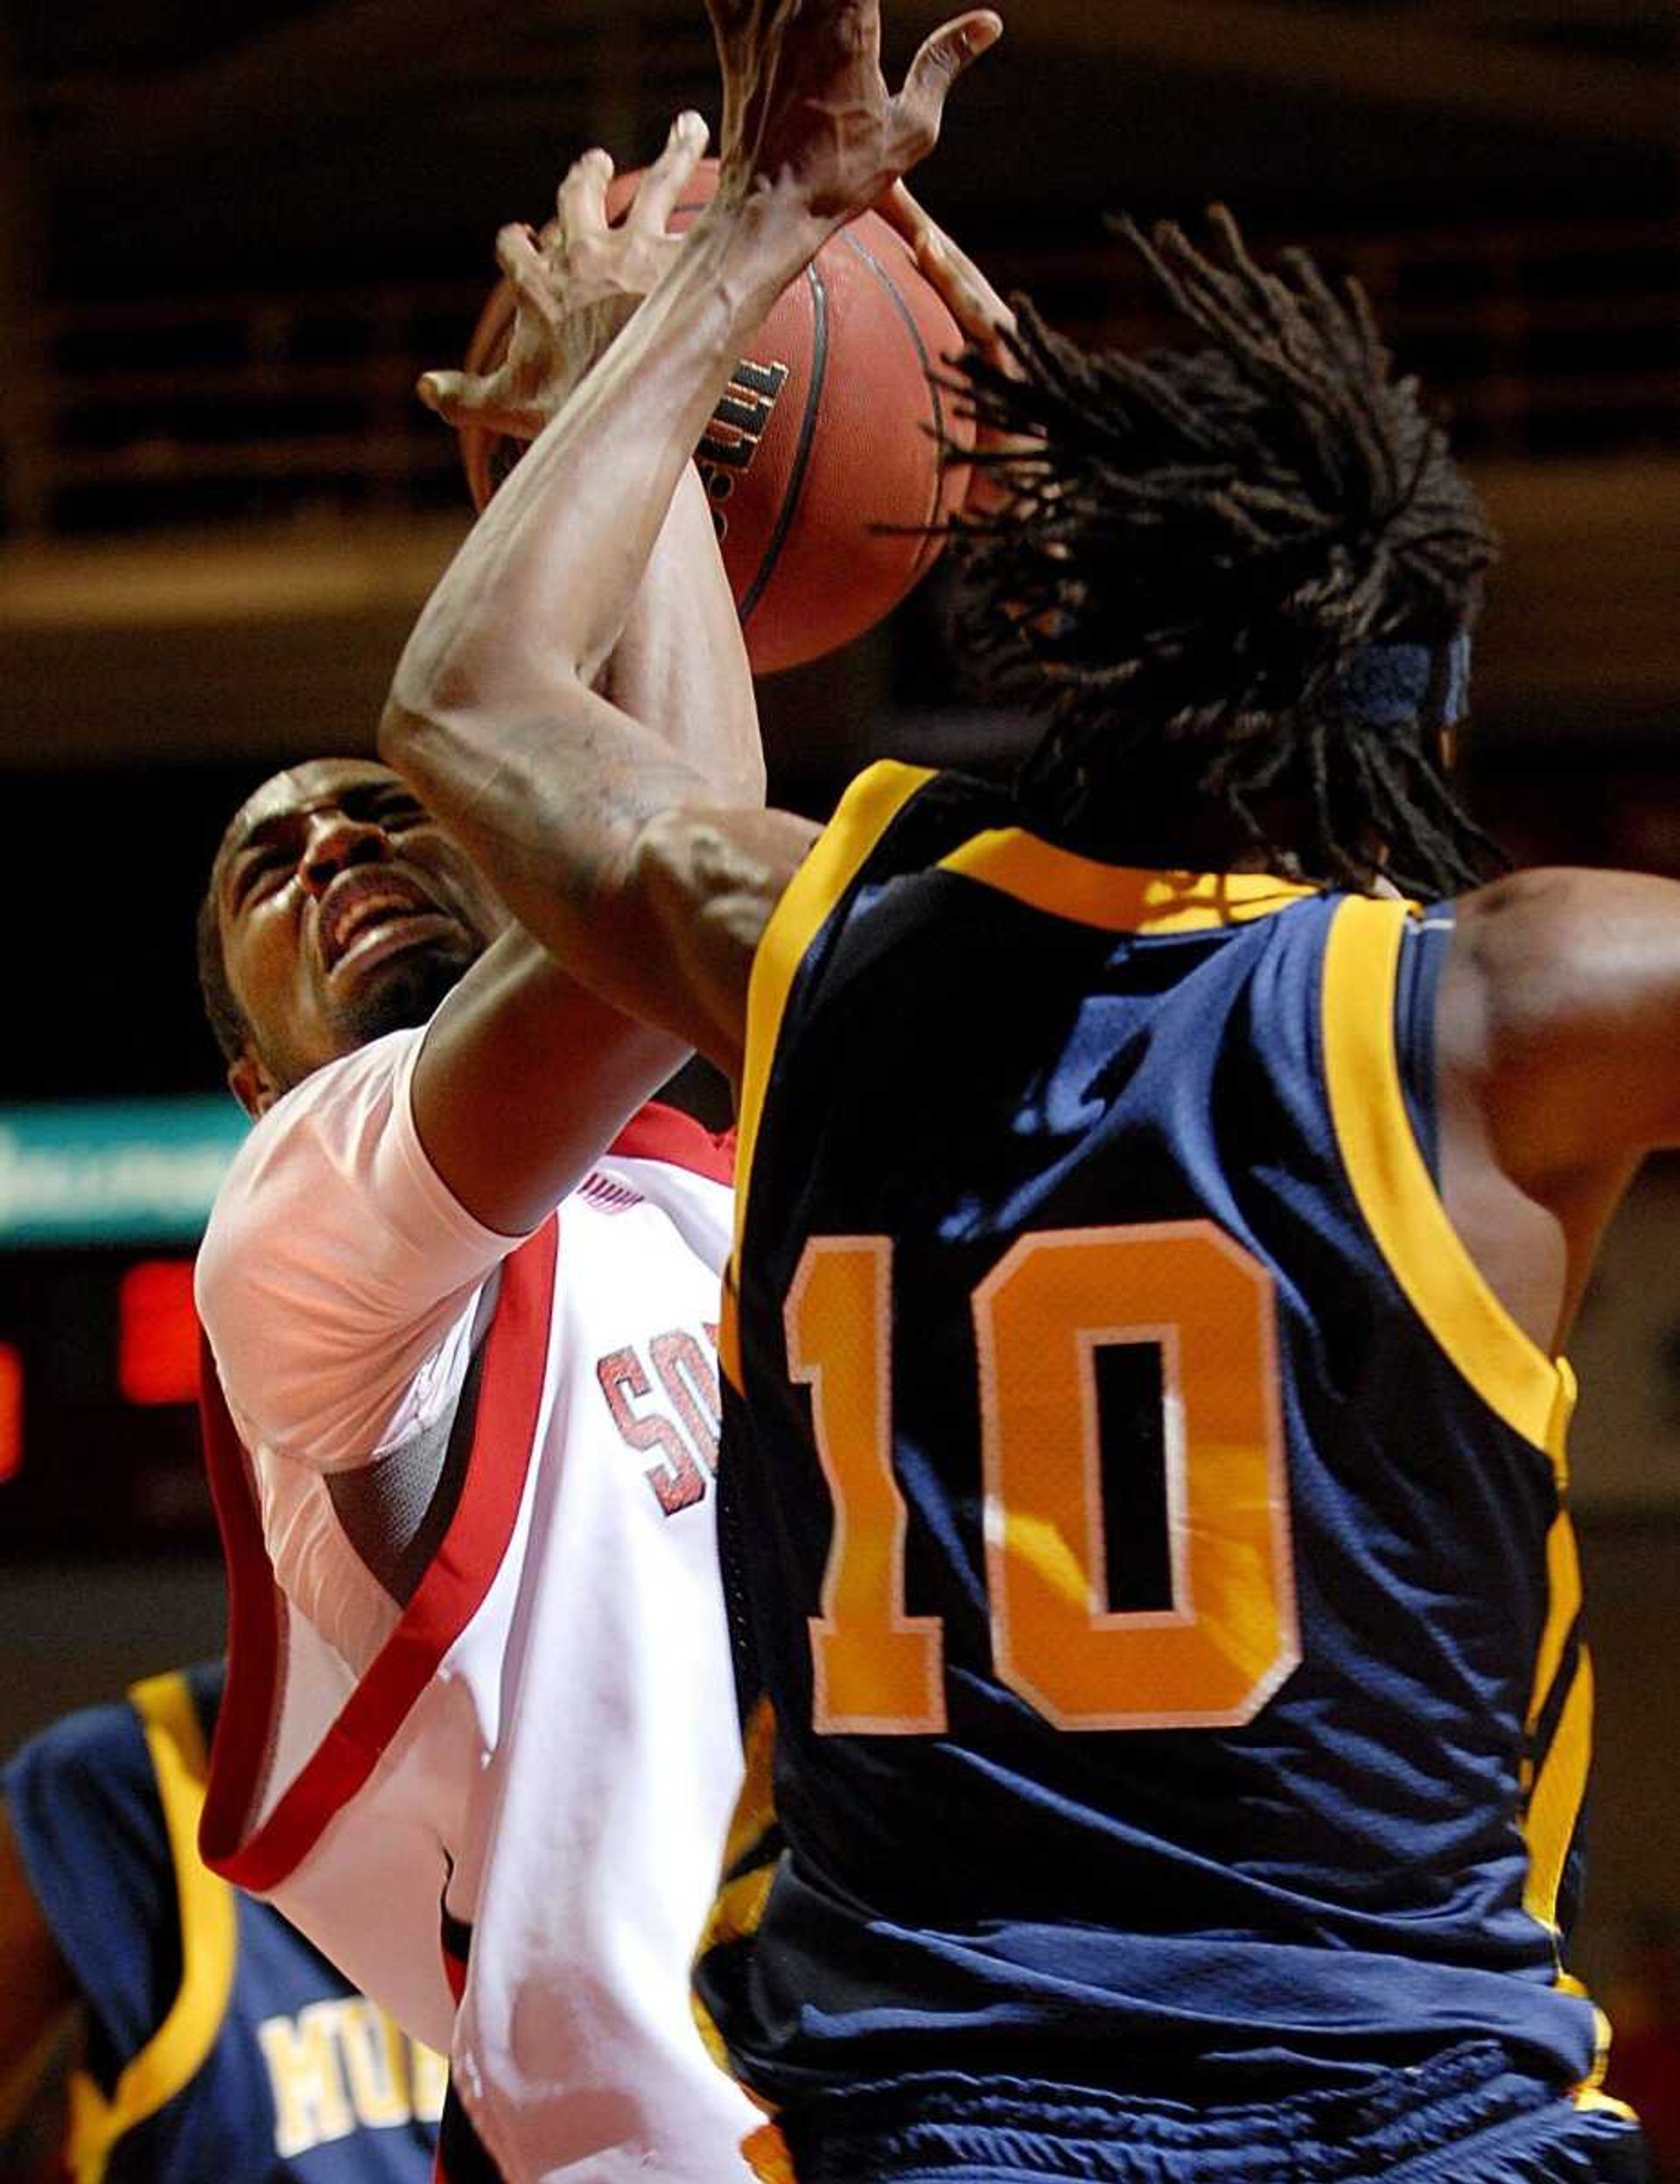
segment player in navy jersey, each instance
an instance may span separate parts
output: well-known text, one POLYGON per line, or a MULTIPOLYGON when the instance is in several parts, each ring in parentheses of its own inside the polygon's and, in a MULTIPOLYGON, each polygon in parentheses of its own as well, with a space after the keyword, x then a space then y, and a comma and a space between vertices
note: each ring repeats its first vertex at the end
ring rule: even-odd
MULTIPOLYGON (((882 765, 856 782, 831 827, 721 808, 591 682, 687 458, 756 315, 832 231, 930 149, 943 83, 998 34, 988 16, 947 26, 894 99, 879 78, 875 0, 710 0, 726 76, 720 191, 673 269, 479 524, 400 668, 382 742, 471 846, 542 842, 514 907, 598 991, 707 1050, 740 1085, 739 1222, 722 1345, 729 1381, 721 1520, 750 1771, 697 1979, 701 2006, 737 2073, 778 2115, 754 2158, 808 2184, 878 2178, 1541 2184, 1638 2174, 1637 2129, 1599 2090, 1606 2028, 1564 1966, 1592 1725, 1564 1451, 1573 1383, 1559 1353, 1605 1225, 1646 1150, 1680 1140, 1680 888, 1638 875, 1541 872, 1483 884, 1485 846, 1446 780, 1490 537, 1479 507, 1354 291, 1334 295, 1304 258, 1264 273, 1222 217, 1208 257, 1172 230, 1135 242, 1200 346, 1172 357, 1088 356, 1005 309, 901 190, 888 200, 978 346, 970 364, 998 492, 971 504, 970 648, 1048 711, 1044 741, 1011 788, 882 765), (545 666, 570 665, 564 704, 481 700, 480 665, 541 608, 545 666)), ((585 220, 553 239, 527 308, 588 306, 594 239, 585 220)), ((452 415, 495 417, 496 383, 434 388, 452 415)))
POLYGON ((0 2075, 7 2092, 0 2175, 19 2180, 66 2176, 88 2184, 422 2184, 430 2178, 445 2081, 441 2059, 409 2040, 273 1909, 241 1895, 203 1867, 196 1848, 209 1740, 222 1693, 223 1668, 214 1663, 136 1684, 127 1702, 71 1715, 23 1746, 5 1770, 0 1824, 0 1930, 6 1969, 0 2075))

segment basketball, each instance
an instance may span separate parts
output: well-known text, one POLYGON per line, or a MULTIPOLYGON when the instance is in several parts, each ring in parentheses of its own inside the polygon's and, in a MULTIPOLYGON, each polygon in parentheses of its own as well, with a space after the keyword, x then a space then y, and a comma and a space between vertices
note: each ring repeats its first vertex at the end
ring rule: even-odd
MULTIPOLYGON (((935 379, 963 345, 955 320, 917 268, 908 245, 882 217, 871 212, 830 240, 808 270, 780 297, 742 361, 697 452, 754 673, 767 674, 818 659, 871 629, 905 598, 937 559, 943 542, 928 532, 960 507, 970 473, 942 457, 942 444, 970 446, 973 428, 935 379)), ((498 436, 470 426, 461 431, 462 454, 476 507, 483 508, 517 452, 498 436)), ((506 281, 489 298, 467 354, 468 371, 494 369, 511 331, 514 298, 506 281)), ((704 163, 670 225, 678 231, 696 219, 716 185, 716 163, 704 163)), ((640 176, 617 176, 608 194, 609 214, 619 218, 633 198, 640 176)))

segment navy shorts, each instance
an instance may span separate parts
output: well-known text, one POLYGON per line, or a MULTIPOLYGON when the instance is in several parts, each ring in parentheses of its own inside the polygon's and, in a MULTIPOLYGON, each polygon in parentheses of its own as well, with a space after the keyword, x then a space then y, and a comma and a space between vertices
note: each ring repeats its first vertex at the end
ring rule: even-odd
POLYGON ((1044 2180, 1079 2180, 1081 2184, 1644 2184, 1647 2170, 1638 2127, 1611 2108, 1579 2108, 1560 2092, 1515 2070, 1497 2047, 1474 2042, 1414 2068, 1384 2072, 1356 2090, 1292 2096, 1270 2103, 1212 2107, 1111 2092, 951 2076, 858 2086, 782 2110, 777 2119, 800 2184, 1046 2184, 1044 2180))

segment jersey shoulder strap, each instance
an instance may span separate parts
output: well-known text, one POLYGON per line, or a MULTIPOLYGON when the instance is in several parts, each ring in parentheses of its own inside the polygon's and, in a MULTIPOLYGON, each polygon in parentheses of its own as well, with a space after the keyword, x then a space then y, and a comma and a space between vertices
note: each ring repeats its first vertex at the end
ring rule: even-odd
POLYGON ((176 1992, 157 2028, 124 2066, 108 2096, 84 2069, 72 2076, 68 2167, 76 2184, 99 2184, 120 2141, 172 2100, 196 2077, 220 2035, 232 1992, 237 1957, 237 1917, 233 1891, 204 1866, 197 1852, 197 1836, 209 1762, 200 1708, 206 1695, 183 1673, 172 1671, 134 1686, 129 1699, 141 1728, 162 1824, 178 1925, 180 1975, 176 1992))

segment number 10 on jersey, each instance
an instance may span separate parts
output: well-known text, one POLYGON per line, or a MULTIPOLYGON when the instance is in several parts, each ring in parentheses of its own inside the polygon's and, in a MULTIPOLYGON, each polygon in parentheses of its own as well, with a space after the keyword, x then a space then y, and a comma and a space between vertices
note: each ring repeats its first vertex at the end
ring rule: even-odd
MULTIPOLYGON (((1022 1237, 973 1294, 981 1425, 985 1568, 993 1663, 999 1679, 1058 1728, 1102 1732, 1237 1726, 1255 1717, 1299 1662, 1272 1279, 1265 1267, 1208 1222, 1142 1227, 1043 1232, 1022 1237), (1096 1357, 1105 1347, 1153 1347, 1160 1360, 1171 1605, 1118 1614, 1109 1607, 1096 1357)), ((832 1497, 834 1522, 818 1616, 811 1620, 815 1726, 823 1733, 941 1734, 947 1726, 942 1620, 908 1614, 905 1599, 906 1502, 892 1463, 892 1240, 869 1236, 814 1238, 806 1248, 785 1306, 790 1373, 810 1389, 816 1447, 832 1497)))

